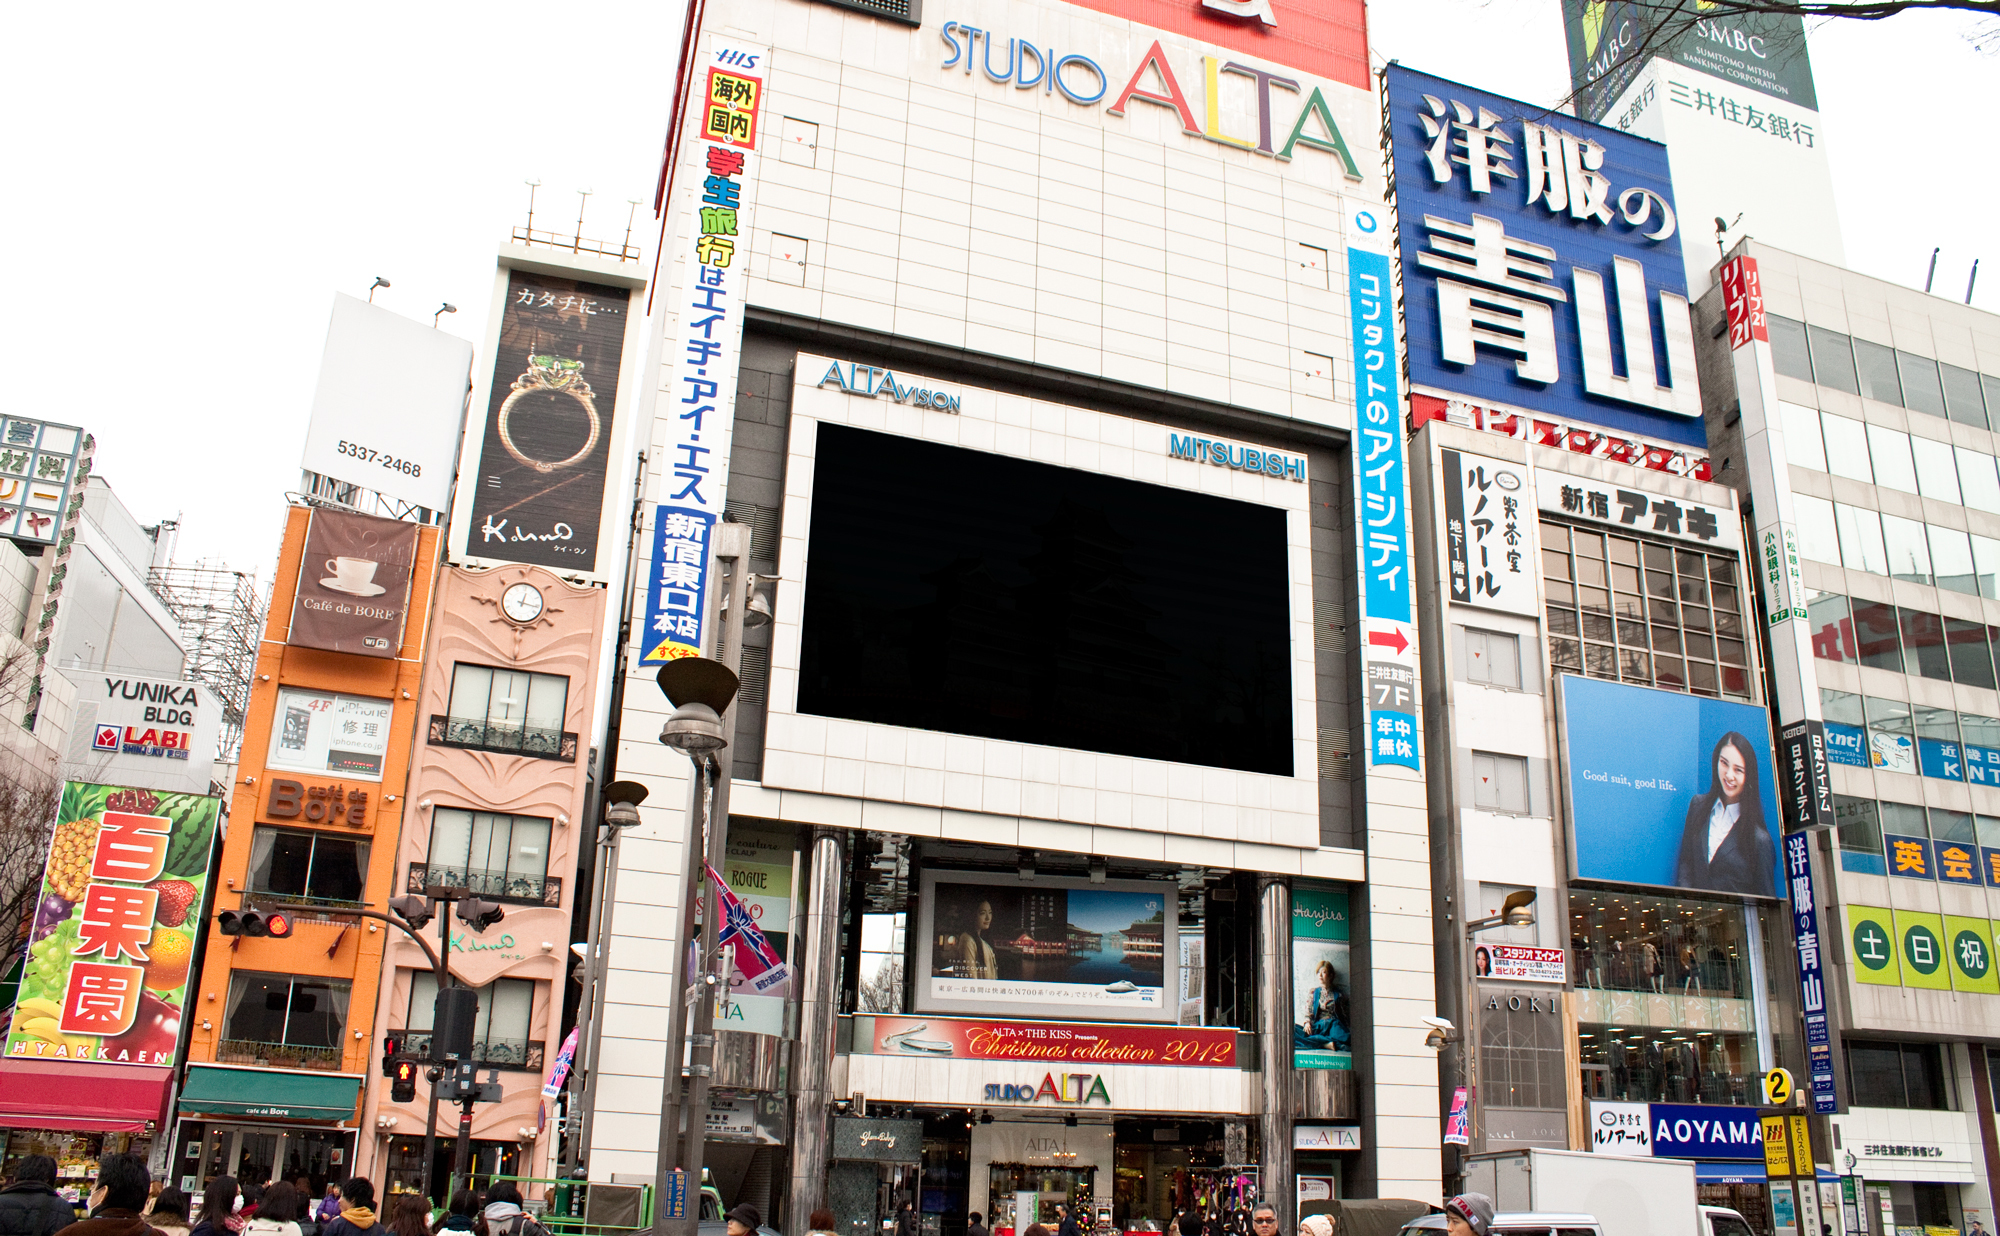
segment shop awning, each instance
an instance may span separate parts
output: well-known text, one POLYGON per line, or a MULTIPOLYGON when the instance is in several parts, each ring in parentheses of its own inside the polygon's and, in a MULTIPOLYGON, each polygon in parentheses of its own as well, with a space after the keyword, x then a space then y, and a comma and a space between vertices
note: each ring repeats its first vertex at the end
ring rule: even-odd
POLYGON ((313 1121, 335 1121, 353 1118, 363 1078, 358 1075, 191 1063, 177 1107, 182 1115, 246 1116, 313 1121))
POLYGON ((162 1118, 173 1069, 68 1062, 12 1060, 0 1061, 0 1126, 27 1129, 109 1132, 146 1132, 148 1124, 162 1118))
POLYGON ((1735 1162, 1695 1162, 1697 1184, 1765 1184, 1767 1179, 1763 1163, 1756 1161, 1735 1162))

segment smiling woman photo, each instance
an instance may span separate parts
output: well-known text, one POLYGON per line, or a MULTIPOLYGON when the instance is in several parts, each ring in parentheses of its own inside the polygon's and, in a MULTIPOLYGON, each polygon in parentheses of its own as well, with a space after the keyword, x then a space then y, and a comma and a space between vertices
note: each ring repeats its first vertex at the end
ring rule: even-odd
POLYGON ((1710 763, 1710 789, 1690 802, 1676 866, 1676 885, 1721 892, 1766 896, 1774 895, 1774 848, 1763 814, 1758 764, 1752 744, 1744 735, 1731 731, 1718 740, 1710 763))

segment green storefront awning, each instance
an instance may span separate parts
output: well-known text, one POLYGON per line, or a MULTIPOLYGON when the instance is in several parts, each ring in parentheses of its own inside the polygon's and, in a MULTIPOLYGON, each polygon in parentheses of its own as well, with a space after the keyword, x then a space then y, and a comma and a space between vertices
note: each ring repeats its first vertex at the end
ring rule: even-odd
POLYGON ((178 1101, 178 1110, 184 1116, 213 1115, 323 1121, 347 1120, 353 1117, 363 1078, 359 1075, 324 1073, 192 1063, 178 1101))

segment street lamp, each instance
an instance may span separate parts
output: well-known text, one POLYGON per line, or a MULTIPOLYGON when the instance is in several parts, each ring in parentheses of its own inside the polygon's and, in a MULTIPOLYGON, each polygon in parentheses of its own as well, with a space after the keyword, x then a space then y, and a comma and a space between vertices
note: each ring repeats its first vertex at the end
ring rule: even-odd
POLYGON ((598 1059, 601 1042, 611 907, 615 904, 620 841, 625 831, 642 823, 639 808, 650 793, 645 785, 635 781, 622 780, 609 783, 602 789, 602 820, 607 833, 599 848, 593 888, 601 890, 594 900, 585 943, 571 947, 583 950, 579 965, 583 987, 581 1024, 587 1027, 579 1059, 570 1074, 567 1113, 574 1117, 567 1124, 561 1175, 566 1179, 576 1176, 580 1149, 588 1144, 588 1127, 594 1113, 598 1059))
POLYGON ((721 719, 741 685, 737 674, 721 662, 695 656, 672 660, 658 672, 657 681, 664 696, 677 707, 661 730, 660 742, 685 754, 700 767, 709 755, 728 746, 721 719))
MULTIPOLYGON (((727 990, 728 972, 716 973, 721 908, 708 883, 707 869, 721 862, 726 852, 727 822, 728 738, 725 720, 741 684, 737 672, 723 662, 695 655, 671 661, 658 672, 657 684, 675 711, 662 728, 660 742, 689 756, 695 771, 694 813, 690 823, 687 907, 702 906, 701 974, 691 976, 671 1015, 664 1071, 659 1163, 661 1181, 679 1133, 682 1105, 678 1102, 681 1040, 677 1031, 685 1016, 693 1022, 686 1033, 691 1081, 686 1105, 688 1131, 684 1162, 687 1211, 683 1230, 694 1233, 699 1221, 707 1106, 715 1052, 714 1006, 718 984, 727 990), (698 843, 703 858, 692 858, 698 843)), ((743 606, 724 611, 723 647, 739 647, 743 606)), ((662 1197, 654 1209, 654 1236, 664 1236, 669 1222, 662 1197)))

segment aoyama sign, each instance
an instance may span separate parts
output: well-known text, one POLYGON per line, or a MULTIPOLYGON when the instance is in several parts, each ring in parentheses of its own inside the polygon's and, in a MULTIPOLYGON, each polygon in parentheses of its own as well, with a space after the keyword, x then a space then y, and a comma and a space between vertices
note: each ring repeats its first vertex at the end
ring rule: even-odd
POLYGON ((63 670, 76 689, 76 713, 65 763, 74 776, 153 789, 206 793, 213 774, 222 719, 222 707, 214 693, 200 683, 138 677, 106 671, 63 670))

